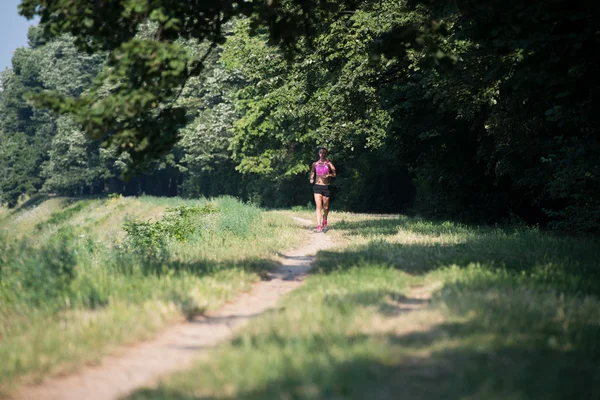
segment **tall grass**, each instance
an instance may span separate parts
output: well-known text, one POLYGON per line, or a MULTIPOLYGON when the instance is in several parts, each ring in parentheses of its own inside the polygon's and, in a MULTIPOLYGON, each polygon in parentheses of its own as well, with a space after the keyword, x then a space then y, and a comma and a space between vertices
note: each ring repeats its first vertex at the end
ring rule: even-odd
MULTIPOLYGON (((145 338, 171 322, 196 315, 219 306, 240 292, 245 290, 275 264, 272 255, 280 249, 295 245, 302 239, 292 221, 265 215, 256 207, 244 204, 233 198, 193 201, 155 199, 146 197, 139 199, 100 199, 71 204, 47 214, 46 220, 32 224, 25 238, 16 238, 5 233, 0 236, 0 361, 0 387, 6 390, 26 377, 32 379, 73 369, 84 363, 96 360, 117 345, 145 338), (121 223, 140 227, 150 224, 164 234, 165 239, 151 244, 153 251, 143 251, 140 240, 148 231, 123 232, 111 239, 104 236, 104 228, 112 222, 122 228, 121 223), (188 210, 215 210, 194 213, 188 210), (155 218, 139 218, 142 214, 155 218)), ((8 223, 19 224, 18 213, 8 223)))
POLYGON ((312 277, 282 303, 279 312, 265 316, 244 330, 230 343, 220 347, 191 370, 171 377, 157 389, 139 390, 131 399, 357 399, 600 399, 600 308, 598 270, 600 244, 594 238, 569 238, 552 236, 534 229, 477 227, 445 222, 430 222, 401 216, 381 217, 337 213, 331 221, 331 232, 344 246, 319 253, 312 277))

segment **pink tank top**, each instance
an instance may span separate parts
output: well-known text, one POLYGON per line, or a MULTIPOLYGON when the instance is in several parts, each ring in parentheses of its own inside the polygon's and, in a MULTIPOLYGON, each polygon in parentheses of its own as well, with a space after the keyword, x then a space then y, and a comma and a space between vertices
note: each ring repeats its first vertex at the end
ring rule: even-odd
POLYGON ((315 166, 317 176, 322 176, 330 173, 330 170, 328 161, 326 160, 324 165, 319 165, 318 161, 315 166))

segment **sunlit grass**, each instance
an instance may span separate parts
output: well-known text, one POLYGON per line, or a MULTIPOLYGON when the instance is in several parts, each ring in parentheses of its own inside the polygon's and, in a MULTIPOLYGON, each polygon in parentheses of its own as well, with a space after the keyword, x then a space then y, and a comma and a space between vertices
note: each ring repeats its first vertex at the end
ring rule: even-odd
POLYGON ((17 237, 21 237, 32 232, 37 224, 47 220, 52 214, 64 208, 70 202, 65 198, 54 198, 39 197, 40 201, 36 201, 37 197, 25 203, 16 209, 8 210, 4 213, 4 218, 0 227, 0 231, 5 231, 17 237))
MULTIPOLYGON (((535 399, 600 398, 600 310, 598 268, 600 245, 595 239, 557 237, 529 228, 476 227, 446 222, 432 222, 400 216, 375 216, 338 213, 331 217, 331 234, 340 239, 341 247, 320 252, 312 275, 304 286, 287 297, 276 313, 262 317, 240 332, 233 341, 214 350, 209 357, 189 371, 173 376, 156 389, 141 390, 130 397, 134 399, 399 399, 477 398, 486 399, 535 399)), ((310 218, 309 212, 293 212, 304 218, 310 218)))
POLYGON ((34 218, 25 210, 14 213, 5 220, 8 232, 19 230, 19 234, 0 237, 0 261, 4 262, 0 298, 0 387, 8 388, 12 384, 74 369, 81 365, 98 359, 118 345, 146 338, 173 322, 217 308, 240 292, 245 291, 275 264, 274 255, 278 252, 297 245, 305 238, 292 219, 283 219, 231 198, 208 200, 157 199, 146 197, 138 198, 89 199, 79 204, 51 198, 52 206, 37 205, 38 213, 34 218), (170 242, 158 258, 148 258, 124 248, 122 227, 123 221, 137 219, 160 219, 166 208, 182 205, 205 204, 212 200, 220 210, 217 214, 206 216, 205 231, 197 232, 184 242, 170 242), (24 220, 28 221, 26 228, 19 225, 24 220))

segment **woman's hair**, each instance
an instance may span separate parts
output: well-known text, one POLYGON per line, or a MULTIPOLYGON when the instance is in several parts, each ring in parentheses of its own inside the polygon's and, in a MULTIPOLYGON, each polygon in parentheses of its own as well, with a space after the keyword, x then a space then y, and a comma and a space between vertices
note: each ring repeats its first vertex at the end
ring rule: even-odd
POLYGON ((318 146, 318 151, 323 150, 326 152, 328 152, 328 149, 325 147, 321 147, 323 146, 319 147, 318 146))

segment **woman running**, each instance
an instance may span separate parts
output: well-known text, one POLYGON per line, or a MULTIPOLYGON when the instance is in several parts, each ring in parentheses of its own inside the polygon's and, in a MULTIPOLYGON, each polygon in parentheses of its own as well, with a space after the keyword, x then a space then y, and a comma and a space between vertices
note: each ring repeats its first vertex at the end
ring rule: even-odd
POLYGON ((314 183, 313 190, 316 207, 317 232, 322 232, 323 229, 327 227, 327 218, 329 211, 329 204, 330 192, 329 188, 330 178, 336 178, 336 170, 334 166, 330 161, 326 159, 327 152, 327 148, 319 148, 319 160, 313 163, 312 165, 310 177, 310 184, 314 183))

